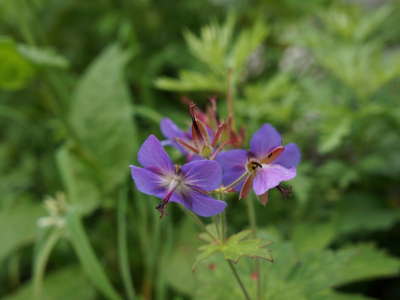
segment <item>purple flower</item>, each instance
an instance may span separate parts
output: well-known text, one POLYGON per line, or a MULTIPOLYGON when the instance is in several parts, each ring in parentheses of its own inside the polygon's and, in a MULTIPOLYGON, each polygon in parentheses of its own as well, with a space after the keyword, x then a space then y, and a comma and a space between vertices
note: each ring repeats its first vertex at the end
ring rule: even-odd
POLYGON ((161 203, 157 207, 163 215, 166 205, 170 202, 176 202, 181 204, 188 209, 201 216, 207 217, 212 216, 221 212, 225 209, 226 205, 224 201, 217 200, 209 196, 207 192, 212 191, 220 187, 222 176, 222 171, 219 165, 216 161, 204 160, 199 160, 190 162, 180 167, 174 164, 162 146, 160 142, 154 135, 150 135, 140 148, 138 155, 138 161, 144 167, 131 166, 131 173, 137 187, 140 191, 146 194, 155 196, 162 199, 161 203))
POLYGON ((264 124, 253 136, 250 142, 250 151, 242 150, 232 150, 220 153, 217 157, 217 161, 221 164, 224 173, 223 180, 223 185, 233 187, 235 190, 240 191, 240 198, 246 197, 251 187, 252 187, 256 195, 260 196, 262 204, 266 204, 268 197, 267 191, 279 185, 282 181, 286 181, 292 179, 296 176, 296 167, 300 161, 300 152, 296 144, 292 143, 282 147, 281 137, 275 128, 269 124, 264 124))
POLYGON ((176 141, 178 139, 184 140, 183 141, 188 143, 192 139, 191 134, 190 132, 186 132, 180 129, 171 119, 167 118, 163 118, 160 123, 160 127, 161 131, 163 134, 167 139, 167 144, 171 145, 179 150, 182 154, 187 155, 189 152, 176 141))

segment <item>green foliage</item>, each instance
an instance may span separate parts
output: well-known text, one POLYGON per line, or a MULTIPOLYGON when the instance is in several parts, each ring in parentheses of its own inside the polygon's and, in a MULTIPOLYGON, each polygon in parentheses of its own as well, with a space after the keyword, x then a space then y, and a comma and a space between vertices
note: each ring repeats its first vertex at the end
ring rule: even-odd
POLYGON ((18 50, 24 57, 32 63, 42 67, 51 67, 66 68, 69 64, 68 60, 51 49, 44 49, 32 46, 24 45, 19 45, 18 50))
MULTIPOLYGON (((0 4, 0 195, 0 299, 32 299, 35 292, 38 299, 116 299, 123 297, 142 299, 244 299, 225 258, 236 262, 235 267, 251 296, 255 299, 258 275, 262 284, 261 299, 366 300, 383 292, 388 300, 397 299, 397 279, 399 275, 399 219, 400 130, 399 79, 400 4, 395 1, 290 0, 276 1, 181 1, 172 6, 167 1, 101 1, 3 0, 0 4), (216 93, 222 118, 226 117, 225 98, 233 101, 236 127, 246 130, 246 148, 252 133, 264 123, 272 123, 282 134, 284 144, 295 141, 301 149, 302 159, 292 182, 293 197, 285 198, 273 190, 267 207, 255 202, 258 227, 257 236, 248 231, 244 204, 229 196, 227 214, 229 239, 219 244, 201 232, 202 242, 196 239, 199 231, 172 203, 168 215, 161 220, 155 210, 156 200, 137 191, 129 178, 129 165, 134 163, 138 147, 151 132, 162 139, 158 122, 167 116, 181 126, 188 124, 187 108, 175 100, 182 95, 199 102, 216 93), (64 190, 67 201, 67 219, 61 214, 60 221, 41 226, 48 221, 41 203, 46 196, 64 190), (241 256, 273 258, 274 262, 245 258, 241 256), (196 270, 191 272, 197 256, 196 270), (258 262, 262 269, 256 274, 258 262)), ((212 235, 221 235, 213 225, 207 227, 212 235)))
POLYGON ((245 79, 248 71, 248 66, 250 55, 259 47, 266 37, 268 33, 268 29, 264 23, 260 21, 257 22, 249 29, 241 31, 238 36, 234 38, 234 33, 235 17, 231 14, 223 25, 219 25, 215 22, 208 26, 203 27, 199 37, 189 31, 185 31, 185 38, 191 53, 200 63, 200 67, 201 71, 184 70, 180 72, 179 79, 174 79, 163 77, 156 80, 156 86, 162 89, 177 91, 209 91, 225 93, 229 82, 239 82, 245 79))
MULTIPOLYGON (((295 249, 300 247, 289 242, 281 241, 270 246, 274 259, 274 263, 262 263, 263 276, 266 276, 264 292, 265 299, 326 299, 364 299, 369 299, 356 295, 336 293, 332 288, 351 282, 382 276, 389 276, 397 273, 400 265, 400 260, 392 257, 371 245, 363 244, 347 247, 335 251, 327 250, 320 242, 320 248, 301 248, 301 253, 295 249)), ((222 259, 214 256, 197 268, 197 277, 204 289, 199 289, 196 296, 200 299, 206 295, 211 295, 212 299, 223 299, 224 295, 229 294, 235 299, 241 299, 240 289, 230 280, 232 275, 222 259)), ((254 293, 255 278, 251 276, 255 268, 246 260, 242 260, 237 266, 245 284, 254 293)), ((321 240, 317 236, 316 240, 321 240)))
MULTIPOLYGON (((41 299, 46 300, 52 300, 56 299, 63 300, 71 299, 71 293, 73 292, 74 299, 79 300, 91 300, 95 299, 95 291, 89 283, 87 279, 83 274, 81 270, 77 265, 63 268, 60 270, 51 272, 44 282, 44 290, 45 292, 41 299)), ((13 295, 1 298, 3 300, 17 300, 32 299, 32 284, 27 283, 13 295)))
POLYGON ((114 289, 109 281, 105 272, 96 257, 96 255, 93 251, 88 240, 80 219, 76 212, 71 211, 66 219, 66 227, 72 244, 75 250, 85 272, 87 277, 91 280, 92 284, 105 295, 108 299, 117 300, 122 299, 114 289))
POLYGON ((80 205, 84 211, 89 211, 97 206, 102 197, 122 183, 126 175, 122 170, 128 171, 128 166, 132 158, 134 132, 131 119, 132 115, 132 108, 130 104, 130 96, 123 78, 123 71, 128 59, 128 54, 115 45, 104 51, 89 68, 81 79, 73 96, 69 116, 71 130, 74 134, 72 146, 66 145, 59 151, 59 165, 64 178, 70 200, 80 205))
POLYGON ((24 56, 19 53, 17 47, 14 42, 10 39, 4 37, 0 37, 0 61, 2 62, 0 66, 0 88, 7 90, 17 90, 22 88, 26 86, 29 82, 32 76, 34 71, 32 66, 28 60, 24 58, 24 56))
POLYGON ((231 236, 224 241, 220 242, 218 241, 212 240, 211 241, 209 237, 205 240, 211 243, 201 246, 199 249, 200 253, 197 257, 193 267, 195 270, 196 265, 202 261, 217 253, 222 253, 225 259, 233 261, 236 264, 242 256, 256 259, 261 258, 269 261, 273 260, 269 251, 266 247, 269 243, 262 240, 258 238, 251 238, 252 232, 251 230, 245 230, 231 236))
POLYGON ((8 255, 9 255, 14 251, 18 251, 20 247, 22 247, 30 243, 34 240, 37 230, 36 224, 39 217, 45 213, 42 205, 33 203, 28 200, 20 199, 23 203, 8 208, 0 211, 0 224, 3 229, 0 238, 1 247, 0 248, 0 262, 8 255), (10 224, 14 224, 11 229, 10 224))

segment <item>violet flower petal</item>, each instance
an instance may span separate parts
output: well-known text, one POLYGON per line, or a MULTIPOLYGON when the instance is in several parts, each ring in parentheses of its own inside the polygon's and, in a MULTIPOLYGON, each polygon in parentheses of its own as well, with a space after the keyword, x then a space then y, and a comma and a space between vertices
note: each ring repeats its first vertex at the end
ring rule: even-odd
POLYGON ((284 150, 278 158, 274 161, 273 160, 273 164, 278 164, 286 168, 292 168, 296 167, 299 163, 301 159, 301 154, 299 149, 297 145, 293 143, 290 143, 285 146, 284 150))
POLYGON ((154 135, 150 135, 145 141, 142 145, 138 153, 138 160, 143 167, 148 168, 155 171, 164 173, 169 172, 174 172, 174 166, 170 158, 167 153, 162 146, 160 142, 154 135))
POLYGON ((168 139, 164 144, 167 144, 174 147, 179 150, 182 154, 187 154, 187 150, 174 140, 177 138, 180 138, 184 140, 187 139, 187 134, 178 127, 173 121, 168 118, 165 118, 161 120, 160 124, 160 128, 164 136, 168 139))
POLYGON ((160 123, 160 127, 161 131, 165 137, 171 140, 173 140, 178 137, 181 138, 185 138, 185 134, 171 119, 167 118, 163 118, 160 123))
MULTIPOLYGON (((247 151, 238 149, 234 149, 236 150, 231 150, 222 152, 217 155, 216 160, 221 166, 223 171, 223 184, 226 186, 230 184, 237 179, 246 172, 246 165, 248 157, 247 151)), ((239 191, 241 187, 241 184, 238 184, 235 188, 235 190, 239 191)))
POLYGON ((187 194, 181 194, 175 193, 171 198, 170 202, 176 202, 182 204, 186 208, 192 211, 199 216, 208 217, 221 213, 227 206, 226 202, 219 200, 217 200, 205 194, 193 190, 187 194))
POLYGON ((138 190, 146 194, 155 196, 161 198, 166 194, 166 188, 161 185, 161 179, 159 175, 147 169, 134 166, 130 166, 131 170, 131 176, 135 183, 138 190))
POLYGON ((258 195, 264 194, 267 191, 279 185, 280 182, 290 180, 296 176, 296 169, 292 168, 288 169, 280 165, 271 164, 271 165, 264 166, 258 170, 253 182, 253 186, 254 192, 258 195))
POLYGON ((276 147, 281 145, 281 136, 275 128, 269 124, 264 124, 261 128, 254 133, 250 142, 250 152, 260 159, 264 157, 272 150, 276 147))
POLYGON ((222 180, 222 170, 220 166, 216 161, 208 160, 196 160, 185 164, 181 168, 182 173, 185 177, 185 184, 191 186, 207 191, 211 191, 219 188, 222 180))

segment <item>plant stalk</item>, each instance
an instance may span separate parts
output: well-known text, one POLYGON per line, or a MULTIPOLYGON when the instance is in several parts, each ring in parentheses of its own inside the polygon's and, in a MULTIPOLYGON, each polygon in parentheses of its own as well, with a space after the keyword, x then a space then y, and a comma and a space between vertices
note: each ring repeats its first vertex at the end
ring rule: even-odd
POLYGON ((227 260, 226 260, 231 270, 234 275, 236 280, 240 287, 246 300, 251 300, 251 299, 240 277, 236 269, 236 268, 232 262, 233 261, 227 260))
MULTIPOLYGON (((255 210, 253 200, 251 197, 246 197, 246 200, 248 217, 251 229, 252 229, 253 233, 252 233, 255 238, 257 237, 257 227, 255 210)), ((260 275, 261 270, 260 266, 260 262, 256 257, 255 262, 255 272, 257 273, 258 277, 256 283, 256 291, 257 299, 259 300, 262 298, 261 283, 261 273, 260 275)))

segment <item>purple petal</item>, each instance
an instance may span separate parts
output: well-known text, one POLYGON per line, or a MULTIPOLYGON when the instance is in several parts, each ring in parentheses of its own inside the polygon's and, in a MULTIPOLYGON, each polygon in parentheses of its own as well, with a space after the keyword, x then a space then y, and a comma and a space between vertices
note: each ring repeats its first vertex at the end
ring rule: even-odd
POLYGON ((292 168, 288 169, 280 165, 271 164, 273 165, 263 165, 263 168, 259 169, 254 179, 253 186, 254 191, 258 195, 264 194, 268 190, 273 188, 277 186, 280 182, 290 180, 296 176, 296 169, 292 168))
POLYGON ((170 171, 174 172, 174 167, 172 162, 168 155, 162 146, 160 142, 154 135, 150 135, 142 145, 138 153, 138 160, 143 167, 162 172, 170 171))
POLYGON ((160 125, 161 130, 164 136, 168 139, 169 139, 169 144, 177 149, 183 154, 187 154, 188 151, 178 143, 174 140, 177 138, 180 138, 186 141, 188 138, 188 134, 179 128, 172 120, 168 118, 165 118, 161 120, 160 125))
POLYGON ((273 163, 274 164, 278 164, 285 167, 286 168, 292 168, 296 167, 299 163, 301 158, 301 154, 299 149, 297 145, 293 143, 289 143, 291 144, 286 145, 284 150, 281 154, 273 163))
POLYGON ((222 179, 222 170, 220 166, 216 161, 208 160, 196 160, 185 164, 180 168, 185 177, 185 184, 207 191, 211 191, 220 187, 222 179))
POLYGON ((281 145, 281 136, 275 128, 269 124, 264 124, 259 130, 254 133, 250 142, 250 150, 256 157, 260 159, 267 155, 270 151, 276 147, 281 145))
MULTIPOLYGON (((223 184, 226 186, 233 182, 246 172, 246 168, 245 168, 248 158, 248 154, 246 150, 234 149, 236 150, 231 150, 223 152, 217 155, 216 161, 221 165, 223 172, 223 184)), ((240 184, 235 187, 235 190, 240 190, 241 184, 240 184)))
POLYGON ((181 138, 185 138, 185 134, 172 120, 168 118, 163 118, 160 123, 160 127, 162 132, 165 137, 171 140, 173 140, 177 137, 181 138))
POLYGON ((147 169, 134 166, 130 166, 131 170, 131 175, 136 185, 137 189, 143 193, 155 196, 161 198, 165 195, 166 191, 165 187, 161 186, 161 179, 159 175, 147 169))
POLYGON ((174 193, 170 201, 175 202, 182 204, 186 208, 192 211, 199 216, 208 217, 221 213, 225 209, 227 205, 224 201, 217 200, 205 194, 196 191, 192 191, 188 194, 182 194, 174 193))

